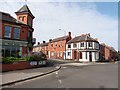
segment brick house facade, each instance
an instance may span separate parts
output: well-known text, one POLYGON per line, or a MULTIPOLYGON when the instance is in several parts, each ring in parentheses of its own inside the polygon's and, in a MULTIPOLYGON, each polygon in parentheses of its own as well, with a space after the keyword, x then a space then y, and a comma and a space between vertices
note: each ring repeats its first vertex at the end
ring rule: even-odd
POLYGON ((54 40, 49 40, 48 49, 49 49, 48 54, 49 59, 50 58, 57 59, 66 59, 65 53, 66 51, 66 44, 70 39, 71 41, 71 32, 68 32, 68 35, 66 36, 61 37, 53 39, 54 40))
POLYGON ((0 20, 1 25, 2 29, 2 34, 0 34, 0 38, 2 42, 1 44, 0 42, 0 46, 2 47, 2 56, 5 57, 11 56, 15 57, 19 56, 20 57, 25 54, 27 54, 32 51, 32 48, 35 42, 35 39, 33 39, 33 32, 34 30, 32 26, 34 17, 30 11, 27 5, 24 5, 21 9, 16 12, 15 12, 17 16, 17 19, 16 19, 9 14, 8 13, 0 12, 0 14, 2 17, 0 20))
POLYGON ((114 48, 107 45, 103 43, 100 45, 100 60, 104 60, 109 61, 116 60, 118 58, 118 54, 116 50, 114 48))

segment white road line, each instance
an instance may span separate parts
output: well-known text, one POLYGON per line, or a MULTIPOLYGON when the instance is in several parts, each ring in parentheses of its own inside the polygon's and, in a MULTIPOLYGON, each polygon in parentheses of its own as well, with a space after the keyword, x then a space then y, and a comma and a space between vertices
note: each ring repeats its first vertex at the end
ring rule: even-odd
POLYGON ((56 73, 58 76, 58 71, 56 73))
POLYGON ((61 67, 64 68, 68 68, 66 67, 61 67))
POLYGON ((60 80, 58 80, 61 85, 62 83, 62 81, 60 80))

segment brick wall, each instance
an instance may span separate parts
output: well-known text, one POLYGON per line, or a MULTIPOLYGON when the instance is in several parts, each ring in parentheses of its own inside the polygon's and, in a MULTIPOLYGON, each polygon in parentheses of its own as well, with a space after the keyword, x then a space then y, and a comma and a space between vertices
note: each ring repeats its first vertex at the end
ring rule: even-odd
POLYGON ((50 57, 53 58, 64 59, 64 53, 66 45, 66 40, 62 40, 62 41, 53 42, 48 44, 48 48, 50 52, 50 57), (53 54, 54 52, 54 56, 53 54), (62 44, 61 45, 61 43, 62 43, 62 44), (51 46, 52 45, 54 46, 51 46))

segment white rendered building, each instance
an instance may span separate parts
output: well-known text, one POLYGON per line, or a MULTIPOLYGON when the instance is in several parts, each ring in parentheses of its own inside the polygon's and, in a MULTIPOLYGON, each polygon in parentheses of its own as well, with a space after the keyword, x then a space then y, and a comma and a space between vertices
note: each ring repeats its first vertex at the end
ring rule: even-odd
POLYGON ((87 62, 98 61, 99 59, 99 55, 100 47, 99 43, 95 38, 94 40, 91 36, 90 38, 90 34, 83 34, 81 35, 76 37, 67 42, 66 47, 66 59, 77 60, 83 62, 87 62))

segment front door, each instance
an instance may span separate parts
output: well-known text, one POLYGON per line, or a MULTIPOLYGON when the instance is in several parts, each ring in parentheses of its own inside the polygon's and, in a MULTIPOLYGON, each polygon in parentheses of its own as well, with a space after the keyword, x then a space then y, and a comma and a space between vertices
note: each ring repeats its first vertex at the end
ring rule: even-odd
POLYGON ((76 54, 77 56, 77 52, 75 51, 74 51, 74 59, 78 58, 77 57, 76 54))
POLYGON ((93 53, 89 52, 89 61, 92 62, 92 54, 93 53))

